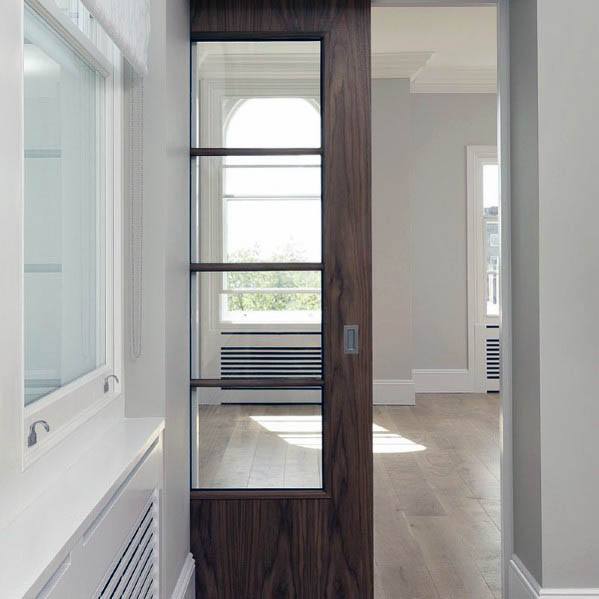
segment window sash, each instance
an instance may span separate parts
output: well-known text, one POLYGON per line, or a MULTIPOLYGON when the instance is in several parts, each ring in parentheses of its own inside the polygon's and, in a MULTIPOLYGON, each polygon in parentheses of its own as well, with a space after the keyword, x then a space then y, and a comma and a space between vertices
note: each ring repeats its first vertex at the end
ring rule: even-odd
MULTIPOLYGON (((109 374, 121 375, 121 310, 119 301, 121 285, 120 249, 121 215, 121 152, 120 148, 121 132, 121 90, 122 64, 120 53, 99 26, 95 30, 95 43, 81 32, 71 21, 51 0, 27 0, 28 6, 41 16, 60 38, 75 50, 82 59, 104 79, 102 118, 96 119, 103 143, 99 151, 103 165, 103 172, 98 184, 102 186, 102 193, 98 195, 104 203, 104 261, 105 291, 104 295, 105 315, 105 359, 102 365, 61 387, 25 407, 21 396, 23 429, 22 464, 24 469, 43 456, 53 447, 114 399, 120 395, 120 385, 111 385, 111 392, 104 394, 104 379, 109 374), (30 423, 39 419, 47 420, 51 427, 50 434, 42 436, 36 445, 30 448, 25 445, 30 423)), ((23 363, 21 369, 23 382, 25 373, 23 363)))

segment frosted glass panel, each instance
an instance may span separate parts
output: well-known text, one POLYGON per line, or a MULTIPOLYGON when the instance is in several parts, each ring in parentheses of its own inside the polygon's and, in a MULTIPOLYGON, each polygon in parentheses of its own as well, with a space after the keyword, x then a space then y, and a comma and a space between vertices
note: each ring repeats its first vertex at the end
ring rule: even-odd
POLYGON ((102 159, 102 137, 104 80, 31 10, 26 7, 24 39, 24 101, 25 179, 24 254, 25 404, 29 404, 104 364, 106 353, 105 208, 102 159))

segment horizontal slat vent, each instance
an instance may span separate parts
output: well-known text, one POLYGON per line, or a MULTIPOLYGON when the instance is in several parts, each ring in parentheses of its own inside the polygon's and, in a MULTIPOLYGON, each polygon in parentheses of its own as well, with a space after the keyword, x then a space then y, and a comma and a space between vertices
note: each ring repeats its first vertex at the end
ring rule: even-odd
POLYGON ((486 374, 487 380, 500 380, 500 340, 497 338, 486 338, 486 374))
POLYGON ((158 550, 157 531, 158 531, 156 498, 153 499, 146 508, 119 556, 115 560, 113 567, 106 577, 101 590, 96 596, 101 599, 150 599, 157 596, 158 550))
POLYGON ((320 347, 267 346, 253 347, 245 346, 241 347, 221 347, 221 379, 248 378, 304 378, 309 377, 322 378, 322 351, 320 347))

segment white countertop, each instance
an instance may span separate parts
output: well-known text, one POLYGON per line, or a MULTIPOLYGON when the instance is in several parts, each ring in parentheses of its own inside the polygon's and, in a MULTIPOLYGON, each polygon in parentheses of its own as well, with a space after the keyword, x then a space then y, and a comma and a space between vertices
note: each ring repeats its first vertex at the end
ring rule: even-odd
POLYGON ((77 540, 80 533, 89 524, 118 487, 127 477, 135 465, 164 429, 164 420, 160 418, 147 418, 131 419, 121 418, 102 437, 89 446, 73 464, 58 475, 55 482, 0 532, 0 598, 5 599, 21 598, 42 577, 51 575, 64 555, 77 540))

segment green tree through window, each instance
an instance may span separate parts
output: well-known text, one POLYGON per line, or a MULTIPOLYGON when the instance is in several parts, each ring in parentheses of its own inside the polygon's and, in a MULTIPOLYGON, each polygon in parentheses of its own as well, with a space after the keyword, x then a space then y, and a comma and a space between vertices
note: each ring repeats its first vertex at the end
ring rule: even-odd
MULTIPOLYGON (((294 311, 319 311, 321 307, 321 278, 319 272, 305 271, 273 271, 269 272, 227 272, 225 285, 228 290, 248 290, 248 293, 227 294, 228 310, 243 312, 294 311), (261 288, 264 292, 260 293, 261 288)), ((273 262, 300 262, 305 261, 300 253, 289 244, 274 256, 273 262)), ((232 261, 237 262, 249 263, 259 261, 260 249, 256 247, 237 252, 232 257, 232 261)))

